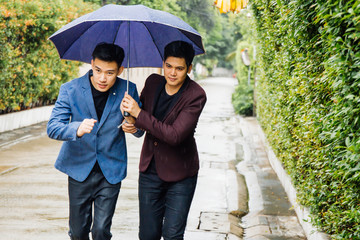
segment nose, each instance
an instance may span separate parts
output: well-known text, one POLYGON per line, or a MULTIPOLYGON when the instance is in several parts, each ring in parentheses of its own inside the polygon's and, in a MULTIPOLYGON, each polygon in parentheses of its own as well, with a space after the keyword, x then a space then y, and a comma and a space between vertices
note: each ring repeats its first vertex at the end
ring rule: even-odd
POLYGON ((176 69, 174 68, 172 68, 170 74, 173 76, 177 75, 176 74, 176 69))
POLYGON ((99 79, 100 82, 106 82, 106 79, 105 74, 100 74, 99 79))

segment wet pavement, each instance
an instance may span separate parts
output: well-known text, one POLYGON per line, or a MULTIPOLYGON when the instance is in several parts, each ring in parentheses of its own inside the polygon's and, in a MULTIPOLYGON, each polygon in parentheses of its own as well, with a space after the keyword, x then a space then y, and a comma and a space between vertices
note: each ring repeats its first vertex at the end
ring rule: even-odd
POLYGON ((244 175, 246 180, 249 196, 249 211, 247 215, 242 218, 242 225, 245 229, 245 235, 244 239, 253 240, 271 239, 284 240, 302 240, 306 239, 305 234, 302 228, 283 188, 276 174, 270 165, 266 150, 266 147, 262 137, 262 131, 256 119, 252 118, 240 118, 241 131, 243 136, 240 141, 244 153, 242 161, 237 166, 238 172, 244 175))
MULTIPOLYGON (((237 81, 232 78, 211 78, 199 81, 207 93, 208 100, 195 132, 200 158, 200 168, 197 188, 189 215, 185 238, 187 240, 225 240, 248 239, 306 239, 282 187, 268 162, 265 150, 259 134, 258 124, 254 118, 241 118, 234 113, 231 103, 231 94, 237 81)), ((68 217, 67 176, 55 169, 53 165, 60 148, 61 142, 49 139, 45 133, 46 122, 0 134, 0 240, 24 240, 67 239, 68 217)), ((127 178, 123 181, 112 226, 113 239, 117 240, 124 239, 128 240, 137 239, 138 225, 138 205, 137 194, 138 162, 143 139, 127 135, 129 161, 127 178)))

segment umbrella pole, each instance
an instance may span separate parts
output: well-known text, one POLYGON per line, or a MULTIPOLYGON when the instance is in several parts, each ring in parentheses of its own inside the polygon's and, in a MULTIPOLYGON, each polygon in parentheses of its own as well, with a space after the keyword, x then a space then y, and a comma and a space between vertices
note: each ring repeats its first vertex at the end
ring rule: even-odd
MULTIPOLYGON (((128 92, 129 90, 129 74, 130 58, 130 21, 128 21, 128 44, 127 65, 127 93, 130 93, 128 92)), ((125 117, 129 117, 131 115, 128 112, 124 111, 124 115, 125 117)))
POLYGON ((130 21, 128 21, 128 53, 127 66, 128 64, 127 69, 127 93, 129 89, 129 75, 130 59, 130 21))

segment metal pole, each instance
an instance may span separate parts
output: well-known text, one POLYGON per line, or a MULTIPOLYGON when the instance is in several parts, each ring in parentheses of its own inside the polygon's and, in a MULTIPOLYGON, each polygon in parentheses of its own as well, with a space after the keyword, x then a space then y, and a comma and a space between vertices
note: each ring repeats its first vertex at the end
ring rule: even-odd
MULTIPOLYGON (((128 21, 128 46, 127 63, 127 93, 129 93, 129 76, 130 60, 130 21, 128 21)), ((124 111, 124 115, 125 117, 129 117, 131 115, 128 112, 124 111)))
POLYGON ((130 21, 128 21, 128 57, 127 61, 128 59, 127 66, 128 64, 127 69, 127 93, 129 89, 129 76, 130 60, 130 21))

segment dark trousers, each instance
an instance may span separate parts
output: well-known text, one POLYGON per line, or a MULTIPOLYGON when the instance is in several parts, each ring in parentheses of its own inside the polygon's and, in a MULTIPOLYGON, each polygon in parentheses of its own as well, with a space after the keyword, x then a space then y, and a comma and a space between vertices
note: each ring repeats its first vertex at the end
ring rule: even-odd
POLYGON ((183 240, 188 214, 195 190, 197 179, 197 175, 177 182, 165 182, 160 179, 157 174, 149 173, 140 173, 139 180, 139 198, 140 220, 139 238, 142 240, 159 240, 163 236, 164 240, 183 240))
POLYGON ((108 183, 97 164, 96 165, 88 177, 84 182, 79 182, 70 177, 68 178, 69 201, 70 207, 69 226, 70 228, 69 235, 72 240, 89 240, 89 233, 91 228, 92 238, 94 240, 107 240, 111 239, 112 235, 110 231, 112 220, 121 185, 121 183, 113 184, 108 183), (94 205, 94 216, 92 216, 93 208, 94 205))

